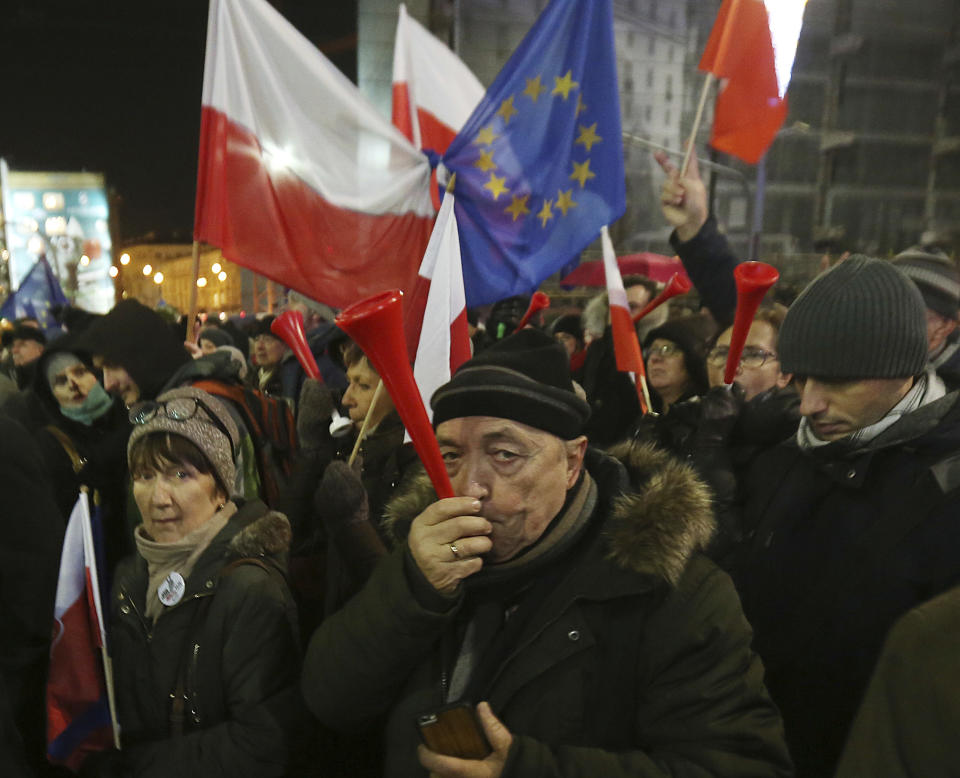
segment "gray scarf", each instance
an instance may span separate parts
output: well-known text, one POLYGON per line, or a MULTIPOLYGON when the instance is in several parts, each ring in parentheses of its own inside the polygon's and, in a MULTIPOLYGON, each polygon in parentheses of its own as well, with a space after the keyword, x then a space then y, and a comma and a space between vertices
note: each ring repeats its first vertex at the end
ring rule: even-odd
POLYGON ((800 448, 805 451, 815 450, 834 443, 842 443, 845 451, 852 451, 864 448, 881 434, 903 418, 916 410, 945 396, 946 392, 945 385, 932 367, 928 367, 926 372, 917 378, 913 386, 906 394, 884 417, 870 425, 859 429, 839 441, 825 441, 816 437, 807 418, 802 417, 797 433, 797 442, 800 448))

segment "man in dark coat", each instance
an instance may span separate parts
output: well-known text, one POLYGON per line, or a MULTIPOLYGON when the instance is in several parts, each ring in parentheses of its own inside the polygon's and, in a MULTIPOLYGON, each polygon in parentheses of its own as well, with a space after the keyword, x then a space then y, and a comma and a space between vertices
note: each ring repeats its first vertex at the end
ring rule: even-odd
POLYGON ((318 629, 309 646, 302 684, 309 705, 324 724, 338 729, 359 726, 387 713, 386 774, 451 776, 646 775, 776 776, 791 774, 779 718, 764 689, 762 667, 750 648, 751 633, 729 579, 699 553, 715 529, 707 492, 689 468, 648 447, 624 448, 622 462, 588 448, 582 432, 590 407, 575 394, 564 349, 541 331, 523 330, 470 359, 432 398, 437 437, 456 497, 438 500, 425 480, 391 504, 395 531, 406 539, 378 567, 364 589, 318 629), (474 704, 492 753, 484 759, 460 759, 417 745, 417 716, 456 701, 474 704))
POLYGON ((755 646, 767 668, 767 685, 784 718, 788 741, 800 776, 831 776, 887 631, 901 614, 960 581, 960 470, 960 394, 946 392, 942 381, 928 364, 924 303, 915 285, 889 262, 854 255, 817 278, 797 299, 784 320, 778 343, 783 372, 794 374, 802 419, 796 437, 755 459, 745 482, 744 528, 748 538, 735 576, 747 616, 756 631, 755 646))

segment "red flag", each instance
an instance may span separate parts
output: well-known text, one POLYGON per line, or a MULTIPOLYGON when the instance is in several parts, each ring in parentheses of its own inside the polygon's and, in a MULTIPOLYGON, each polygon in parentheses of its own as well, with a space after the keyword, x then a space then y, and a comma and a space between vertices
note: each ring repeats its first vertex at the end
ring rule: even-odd
POLYGON ((601 237, 613 339, 617 370, 623 372, 628 372, 637 385, 638 397, 643 413, 648 412, 648 405, 644 391, 646 378, 644 364, 638 338, 631 315, 625 290, 617 263, 617 258, 606 226, 601 229, 601 237))
POLYGON ((787 112, 786 90, 789 82, 806 0, 724 0, 698 67, 724 80, 716 104, 710 143, 715 148, 753 164, 763 156, 785 120, 787 112))
POLYGON ((438 155, 442 155, 485 94, 483 86, 465 64, 443 43, 407 14, 405 5, 400 3, 393 64, 393 122, 417 148, 434 150, 438 155))
POLYGON ((67 525, 62 552, 55 604, 54 627, 46 695, 48 755, 50 760, 76 770, 89 754, 108 748, 115 742, 112 731, 107 681, 102 654, 105 638, 87 493, 81 493, 67 525))
POLYGON ((386 289, 410 289, 428 240, 434 217, 429 191, 430 166, 427 158, 406 140, 317 49, 264 0, 211 0, 205 65, 194 238, 217 245, 230 260, 332 306, 341 307, 386 289))
POLYGON ((419 271, 418 286, 421 290, 427 286, 414 368, 414 376, 428 415, 431 415, 429 401, 434 391, 449 380, 458 367, 470 357, 470 346, 460 254, 459 238, 454 211, 454 194, 448 191, 444 197, 433 232, 419 271))

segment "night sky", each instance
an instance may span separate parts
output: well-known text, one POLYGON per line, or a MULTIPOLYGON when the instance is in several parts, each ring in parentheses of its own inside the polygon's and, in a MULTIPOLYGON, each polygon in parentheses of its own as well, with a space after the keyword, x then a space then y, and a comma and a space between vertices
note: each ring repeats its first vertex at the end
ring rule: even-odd
MULTIPOLYGON (((0 153, 12 170, 83 170, 105 173, 121 244, 142 239, 184 242, 191 240, 195 191, 203 65, 208 5, 204 0, 122 0, 8 0, 0 5, 0 86, 0 153)), ((347 0, 276 0, 273 4, 352 79, 356 81, 356 4, 347 0)))

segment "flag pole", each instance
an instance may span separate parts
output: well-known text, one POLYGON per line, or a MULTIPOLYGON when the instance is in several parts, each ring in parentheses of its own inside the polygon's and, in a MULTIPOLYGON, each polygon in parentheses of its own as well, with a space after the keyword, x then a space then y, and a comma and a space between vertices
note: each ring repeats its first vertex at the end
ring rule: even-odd
POLYGON ((352 451, 348 460, 348 466, 352 466, 357 455, 361 444, 367 433, 369 421, 377 404, 383 389, 383 383, 382 378, 378 383, 365 416, 352 451))
POLYGON ((706 102, 710 89, 714 82, 715 76, 712 72, 708 72, 704 82, 690 135, 679 176, 681 179, 685 176, 693 153, 695 141, 702 118, 706 102))
POLYGON ((189 316, 187 324, 187 340, 194 341, 195 327, 198 304, 198 290, 197 283, 199 276, 199 242, 194 240, 192 246, 192 283, 190 289, 190 293, 189 316))
POLYGON ((104 668, 105 680, 114 746, 117 750, 121 750, 120 733, 116 707, 116 702, 114 682, 112 660, 107 650, 106 642, 101 647, 101 651, 104 668))

